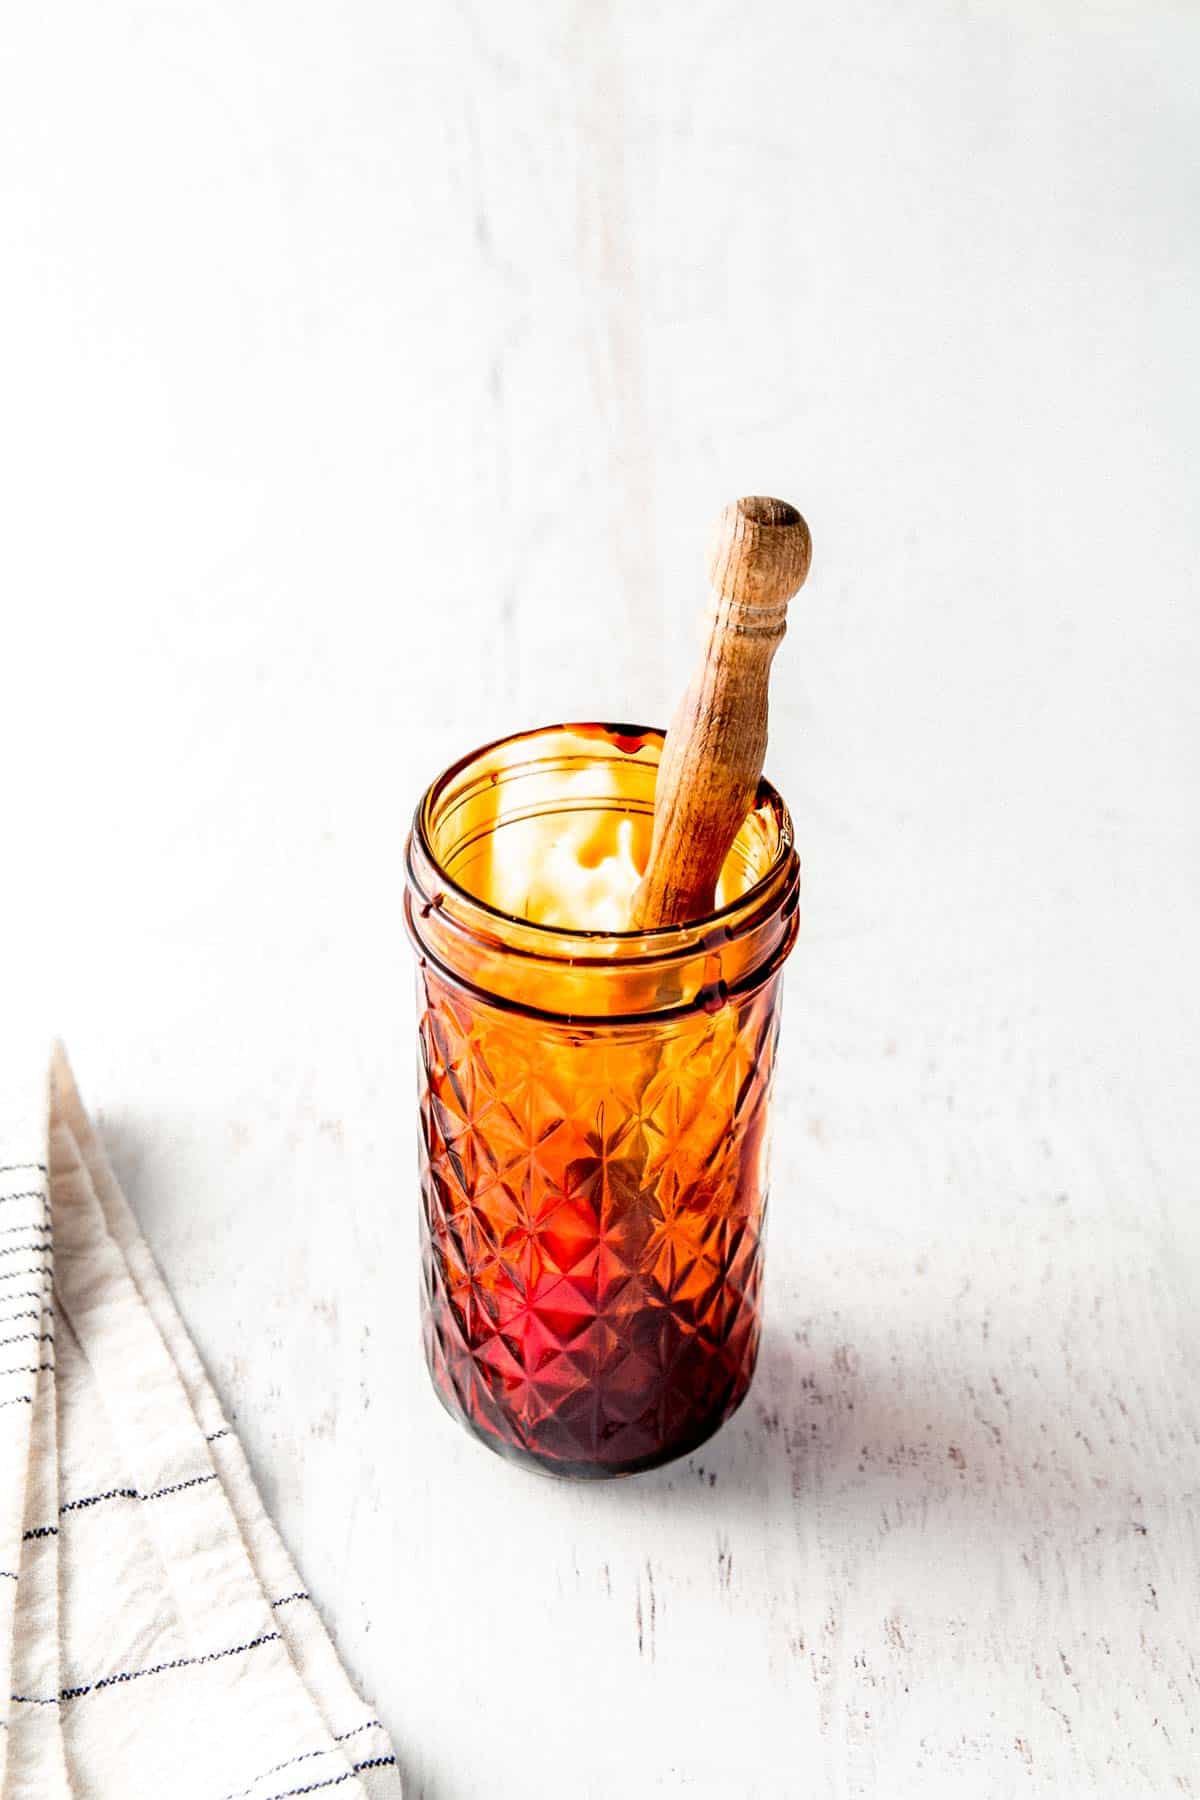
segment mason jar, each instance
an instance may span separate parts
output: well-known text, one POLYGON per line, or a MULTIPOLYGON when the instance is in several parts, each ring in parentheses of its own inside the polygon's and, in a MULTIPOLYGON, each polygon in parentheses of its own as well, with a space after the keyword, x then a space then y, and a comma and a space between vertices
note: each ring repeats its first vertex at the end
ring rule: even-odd
POLYGON ((630 726, 582 724, 527 731, 471 753, 436 779, 419 802, 408 844, 405 918, 418 958, 422 1315, 425 1356, 443 1406, 492 1451, 545 1472, 588 1479, 634 1473, 692 1451, 738 1407, 750 1384, 759 1343, 771 1087, 780 1015, 781 969, 798 933, 799 865, 786 805, 765 779, 724 867, 714 912, 686 925, 652 929, 572 928, 521 914, 547 867, 547 847, 561 826, 572 844, 619 824, 641 865, 649 845, 661 732, 630 726))

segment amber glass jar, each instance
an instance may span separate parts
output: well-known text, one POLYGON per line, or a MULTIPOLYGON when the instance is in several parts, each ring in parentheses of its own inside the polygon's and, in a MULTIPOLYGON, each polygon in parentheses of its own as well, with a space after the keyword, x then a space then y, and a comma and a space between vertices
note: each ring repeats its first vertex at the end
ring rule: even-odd
POLYGON ((739 1405, 751 1381, 759 1337, 769 1098, 779 1021, 780 969, 797 935, 799 868, 786 806, 766 781, 727 861, 714 914, 689 925, 641 932, 564 929, 522 918, 494 870, 536 863, 553 816, 610 824, 614 811, 634 821, 640 857, 648 845, 661 734, 635 727, 584 725, 530 731, 469 755, 434 782, 419 804, 408 846, 407 924, 419 957, 423 1340, 435 1388, 447 1409, 495 1452, 550 1473, 597 1478, 645 1469, 695 1448, 739 1405), (492 903, 506 891, 513 912, 492 903))

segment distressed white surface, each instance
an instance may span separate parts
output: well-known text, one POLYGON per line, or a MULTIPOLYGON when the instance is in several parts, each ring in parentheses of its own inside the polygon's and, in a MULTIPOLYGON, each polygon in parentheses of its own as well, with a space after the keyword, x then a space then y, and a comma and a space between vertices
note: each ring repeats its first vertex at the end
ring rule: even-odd
POLYGON ((29 1016, 63 1031, 143 1221, 301 1568, 399 1748, 412 1800, 680 1794, 750 1797, 1200 1793, 1198 1654, 1197 800, 1198 14, 1190 4, 664 4, 108 4, 69 3, 0 17, 3 677, 5 1031, 29 1016), (690 1463, 602 1491, 544 1484, 490 1460, 440 1415, 416 1351, 413 1018, 399 908, 402 837, 418 787, 455 753, 502 730, 557 716, 663 718, 693 645, 701 533, 725 498, 756 489, 795 497, 812 521, 817 562, 780 659, 770 769, 796 808, 805 862, 806 926, 788 975, 764 1364, 744 1413, 690 1463))

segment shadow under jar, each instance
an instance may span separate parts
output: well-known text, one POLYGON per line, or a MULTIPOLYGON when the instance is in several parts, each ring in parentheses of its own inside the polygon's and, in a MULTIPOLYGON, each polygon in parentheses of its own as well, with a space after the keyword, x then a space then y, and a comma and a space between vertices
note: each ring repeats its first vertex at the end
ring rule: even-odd
POLYGON ((564 929, 522 918, 511 871, 534 870, 558 819, 574 833, 630 818, 640 863, 649 844, 661 733, 634 726, 574 725, 525 732, 469 755, 436 780, 419 804, 408 846, 407 925, 418 955, 424 1348, 435 1388, 447 1410, 497 1453, 546 1472, 588 1479, 636 1472, 691 1451, 736 1409, 749 1387, 758 1350, 770 1091, 779 1020, 780 970, 798 931, 799 869, 787 807, 765 780, 726 863, 713 914, 692 923, 640 932, 564 929))

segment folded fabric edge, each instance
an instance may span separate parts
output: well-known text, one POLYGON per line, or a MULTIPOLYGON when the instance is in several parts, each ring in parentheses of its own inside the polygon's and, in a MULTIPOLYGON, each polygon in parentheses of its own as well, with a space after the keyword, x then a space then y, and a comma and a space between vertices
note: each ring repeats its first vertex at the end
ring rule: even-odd
MULTIPOLYGON (((28 1499, 36 1390, 21 1384, 0 1413, 0 1723, 0 1792, 7 1780, 9 1726, 12 1715, 13 1672, 16 1655, 17 1606, 23 1559, 23 1533, 28 1499)), ((28 1214, 30 1221, 44 1217, 49 1203, 48 1126, 52 1073, 48 1053, 36 1064, 10 1051, 0 1063, 0 1207, 28 1214)), ((38 1256, 36 1273, 0 1277, 0 1313, 7 1321, 0 1338, 14 1337, 20 1332, 19 1346, 40 1346, 51 1299, 49 1257, 38 1256)))
MULTIPOLYGON (((81 1098, 63 1044, 58 1041, 53 1050, 49 1091, 50 1117, 59 1116, 73 1137, 112 1237, 175 1365, 221 1480, 255 1574, 272 1603, 281 1638, 335 1743, 346 1748, 347 1766, 338 1783, 350 1778, 370 1800, 399 1800, 401 1789, 394 1752, 384 1727, 355 1692, 319 1616, 274 1525, 264 1509, 239 1440, 223 1416, 207 1373, 142 1235, 81 1098)), ((248 1792, 257 1796, 257 1781, 248 1792)))

